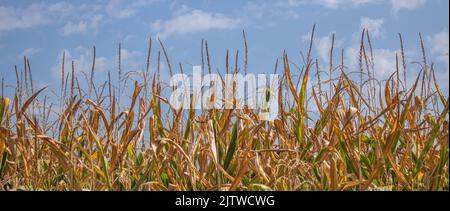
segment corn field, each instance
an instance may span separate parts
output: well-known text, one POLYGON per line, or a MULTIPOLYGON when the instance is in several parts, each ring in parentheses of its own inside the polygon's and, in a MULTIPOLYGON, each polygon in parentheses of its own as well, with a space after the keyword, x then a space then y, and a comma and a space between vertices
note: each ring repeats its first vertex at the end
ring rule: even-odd
MULTIPOLYGON (((279 112, 276 121, 262 121, 253 109, 213 109, 200 111, 188 108, 173 109, 169 106, 163 90, 171 89, 160 78, 162 64, 166 65, 171 76, 177 71, 166 51, 163 42, 159 41, 157 59, 153 59, 151 38, 146 69, 138 73, 140 80, 129 81, 128 73, 122 72, 121 46, 118 51, 117 79, 107 78, 104 83, 95 83, 95 46, 92 68, 86 77, 88 87, 80 87, 73 62, 71 70, 65 70, 62 57, 60 90, 54 91, 59 96, 51 101, 47 96, 51 89, 34 86, 30 62, 26 57, 23 68, 15 72, 17 77, 12 95, 5 94, 3 80, 0 110, 0 191, 25 190, 78 191, 83 190, 120 191, 124 190, 143 191, 197 191, 202 190, 237 191, 271 190, 280 191, 360 191, 401 190, 412 191, 421 190, 440 191, 449 189, 449 98, 440 88, 449 84, 438 84, 433 65, 429 62, 421 40, 422 54, 420 65, 408 66, 403 51, 397 55, 397 68, 391 76, 380 81, 375 80, 372 48, 368 31, 363 31, 360 47, 358 69, 350 69, 331 47, 330 53, 337 63, 313 59, 310 46, 305 56, 302 67, 294 68, 286 52, 276 63, 274 72, 281 74, 277 94, 279 112), (419 72, 409 84, 406 76, 414 67, 419 72), (320 63, 330 63, 330 69, 325 71, 319 69, 320 63), (311 106, 317 107, 317 114, 313 116, 310 111, 311 106), (152 60, 157 60, 155 70, 150 68, 152 60), (126 82, 134 85, 128 89, 122 88, 126 82)), ((247 72, 247 41, 244 33, 244 66, 238 67, 238 54, 235 60, 227 53, 224 70, 231 73, 247 72)), ((211 64, 207 41, 202 41, 202 66, 211 71, 211 64)), ((310 39, 312 47, 314 29, 310 39)))

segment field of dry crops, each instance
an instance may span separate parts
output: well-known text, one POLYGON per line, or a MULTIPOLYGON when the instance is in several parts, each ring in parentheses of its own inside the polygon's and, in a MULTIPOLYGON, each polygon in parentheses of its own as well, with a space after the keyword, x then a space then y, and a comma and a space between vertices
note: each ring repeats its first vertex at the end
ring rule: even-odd
MULTIPOLYGON (((3 81, 0 111, 0 190, 245 190, 445 190, 449 190, 449 128, 448 121, 449 99, 439 88, 448 84, 437 84, 434 67, 423 50, 420 65, 409 65, 401 51, 397 57, 397 70, 386 80, 375 80, 370 34, 365 30, 362 34, 358 69, 349 69, 331 47, 330 54, 339 63, 331 64, 329 70, 319 70, 319 62, 329 63, 311 58, 311 46, 304 56, 303 67, 294 69, 286 53, 276 66, 275 71, 282 74, 277 92, 279 115, 275 121, 261 121, 255 111, 250 109, 217 109, 197 111, 187 108, 176 110, 169 107, 162 91, 168 87, 160 80, 160 64, 166 63, 171 75, 176 73, 162 42, 158 42, 157 69, 151 70, 152 47, 150 43, 146 70, 139 73, 141 80, 132 82, 134 88, 130 94, 120 88, 130 79, 122 72, 120 46, 118 53, 118 79, 111 78, 100 84, 94 83, 95 61, 95 47, 92 68, 86 76, 88 87, 79 87, 79 80, 72 70, 61 69, 61 87, 58 106, 48 102, 46 95, 50 90, 37 88, 33 83, 30 61, 25 59, 23 68, 16 70, 15 92, 10 96, 4 95, 3 81), (412 84, 406 87, 407 75, 411 68, 421 69, 412 84), (314 104, 319 115, 311 116, 308 107, 314 104), (306 89, 312 78, 318 81, 311 89, 306 89), (121 101, 125 95, 131 99, 125 107, 121 101)), ((247 72, 247 42, 244 35, 245 47, 243 57, 244 67, 238 67, 238 57, 226 56, 226 73, 247 72)), ((202 65, 211 73, 210 57, 207 42, 202 42, 202 65)))

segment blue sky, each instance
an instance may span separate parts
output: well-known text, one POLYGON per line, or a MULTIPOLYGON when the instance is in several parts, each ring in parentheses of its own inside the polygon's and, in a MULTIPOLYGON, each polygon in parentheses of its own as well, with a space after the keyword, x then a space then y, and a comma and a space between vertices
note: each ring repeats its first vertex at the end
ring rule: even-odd
MULTIPOLYGON (((435 62, 439 79, 448 94, 449 1, 445 0, 319 0, 315 1, 301 0, 251 0, 247 1, 229 0, 148 0, 126 1, 115 0, 67 1, 27 1, 1 0, 0 5, 0 77, 5 79, 6 84, 14 84, 14 64, 22 68, 24 55, 30 58, 34 78, 40 86, 48 85, 56 90, 60 79, 59 70, 62 51, 66 52, 66 69, 69 69, 70 61, 75 61, 76 71, 82 78, 81 72, 89 72, 92 55, 92 46, 96 45, 97 53, 96 80, 104 80, 107 72, 117 73, 117 51, 119 43, 122 43, 123 64, 125 71, 139 71, 145 69, 148 38, 153 37, 152 64, 156 61, 156 55, 159 48, 155 39, 159 37, 164 41, 173 65, 181 63, 186 70, 200 63, 200 45, 202 37, 208 41, 211 57, 214 70, 224 71, 225 55, 227 48, 233 56, 237 49, 243 53, 242 29, 246 31, 249 48, 249 72, 268 73, 273 71, 275 60, 281 57, 285 48, 292 61, 302 65, 300 51, 306 51, 308 45, 307 38, 313 24, 317 24, 317 31, 314 48, 314 56, 320 60, 323 67, 327 66, 331 34, 336 33, 336 49, 345 48, 345 60, 350 68, 356 64, 359 34, 364 27, 370 30, 374 47, 376 70, 375 76, 385 78, 393 71, 395 63, 395 54, 399 48, 397 33, 403 33, 407 58, 409 62, 420 61, 419 31, 423 34, 429 60, 435 62)), ((413 77, 418 65, 408 64, 413 77)))

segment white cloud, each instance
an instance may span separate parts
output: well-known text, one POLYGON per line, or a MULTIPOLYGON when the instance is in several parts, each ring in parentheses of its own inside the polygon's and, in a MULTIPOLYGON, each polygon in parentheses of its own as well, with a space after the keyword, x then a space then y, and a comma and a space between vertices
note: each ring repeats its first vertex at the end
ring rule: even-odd
POLYGON ((58 2, 60 3, 51 4, 53 5, 48 6, 48 11, 52 12, 56 12, 67 13, 73 10, 74 8, 75 7, 71 4, 66 2, 58 2))
POLYGON ((305 0, 289 0, 287 1, 280 1, 279 5, 293 6, 297 6, 305 4, 316 4, 329 8, 336 8, 344 6, 350 6, 352 7, 359 6, 376 3, 382 2, 384 0, 319 0, 315 1, 305 0))
MULTIPOLYGON (((332 38, 333 34, 337 34, 335 32, 331 32, 327 35, 322 37, 316 37, 315 36, 313 45, 314 49, 317 53, 320 59, 320 63, 323 64, 328 64, 330 59, 330 52, 332 45, 332 38)), ((337 39, 335 35, 334 49, 334 53, 336 53, 338 49, 342 46, 343 42, 343 40, 337 39)), ((303 41, 309 43, 311 37, 311 33, 308 33, 302 37, 303 41)))
POLYGON ((436 58, 438 61, 446 63, 447 69, 448 71, 449 67, 449 35, 448 31, 444 30, 443 31, 427 37, 427 41, 430 43, 431 51, 432 56, 436 58))
POLYGON ((396 13, 402 9, 413 10, 418 8, 426 4, 427 0, 318 0, 314 1, 308 0, 279 0, 277 4, 282 5, 286 7, 298 6, 308 4, 314 4, 329 8, 335 9, 340 8, 355 7, 369 5, 373 4, 386 3, 390 5, 392 10, 396 13))
MULTIPOLYGON (((396 71, 396 56, 397 50, 386 49, 380 48, 382 49, 373 49, 374 63, 374 74, 375 78, 380 79, 387 79, 390 75, 396 71)), ((350 68, 352 71, 359 70, 359 48, 354 47, 346 48, 346 66, 350 68)), ((365 63, 362 64, 366 70, 365 63)))
POLYGON ((0 32, 4 32, 22 29, 28 29, 53 24, 65 23, 61 30, 61 35, 67 35, 75 33, 85 33, 86 31, 96 29, 101 21, 103 15, 99 11, 102 7, 95 4, 86 4, 76 5, 66 2, 60 2, 52 4, 40 3, 35 3, 24 7, 0 6, 0 32))
POLYGON ((66 36, 77 33, 84 33, 87 31, 88 27, 88 23, 85 21, 81 21, 77 23, 69 22, 67 24, 66 23, 62 29, 62 33, 65 37, 66 36))
POLYGON ((88 20, 82 20, 76 23, 75 23, 71 21, 67 23, 62 27, 61 31, 62 35, 66 36, 74 34, 84 34, 88 32, 88 30, 97 31, 99 25, 103 18, 103 16, 101 15, 97 15, 92 17, 88 20))
POLYGON ((138 0, 131 2, 133 3, 125 4, 124 2, 128 3, 128 1, 116 0, 110 0, 106 6, 106 12, 112 17, 119 19, 127 18, 136 15, 142 7, 146 6, 153 3, 158 2, 158 0, 138 0))
MULTIPOLYGON (((373 73, 375 78, 383 80, 388 78, 390 75, 396 71, 396 54, 400 53, 399 49, 377 48, 374 45, 372 50, 373 56, 373 73)), ((361 32, 355 32, 352 36, 351 43, 349 47, 345 48, 345 65, 350 71, 354 71, 359 72, 360 42, 361 36, 361 32)), ((367 56, 370 63, 371 53, 366 42, 365 47, 367 56)), ((405 50, 406 57, 412 57, 413 52, 411 51, 405 50)), ((366 64, 363 60, 364 69, 366 73, 366 64)), ((373 37, 374 32, 371 32, 373 37)))
POLYGON ((138 71, 143 70, 143 65, 142 58, 145 58, 145 56, 141 51, 125 49, 121 49, 121 57, 123 65, 123 69, 125 73, 128 72, 134 71, 138 71))
POLYGON ((49 22, 48 15, 48 10, 44 4, 32 4, 24 8, 19 8, 4 6, 0 6, 0 31, 8 31, 18 29, 25 29, 46 24, 49 22))
POLYGON ((59 31, 61 35, 66 36, 76 34, 85 34, 92 31, 95 33, 100 25, 106 17, 118 18, 125 18, 130 17, 136 14, 145 6, 160 0, 137 0, 132 2, 128 1, 114 0, 110 0, 107 5, 102 5, 94 3, 84 4, 73 4, 70 2, 59 2, 51 4, 43 3, 34 3, 24 7, 12 6, 0 6, 0 32, 4 32, 22 29, 28 29, 53 24, 51 25, 63 24, 59 31))
POLYGON ((362 17, 360 20, 360 24, 361 30, 363 29, 367 29, 372 37, 376 38, 380 38, 382 36, 383 32, 384 19, 380 18, 381 19, 373 19, 366 17, 362 17))
POLYGON ((21 59, 25 56, 29 58, 38 53, 41 50, 34 48, 28 48, 24 50, 17 56, 20 60, 21 59))
POLYGON ((282 18, 290 20, 297 20, 300 18, 300 14, 297 11, 283 7, 283 5, 276 5, 280 7, 276 8, 273 4, 262 3, 260 2, 254 3, 256 2, 249 2, 245 5, 244 10, 244 16, 251 16, 251 18, 253 18, 260 19, 265 22, 270 21, 271 17, 278 18, 282 18))
POLYGON ((240 19, 236 19, 230 18, 220 13, 207 12, 200 10, 192 10, 192 11, 176 16, 171 19, 167 20, 157 20, 151 24, 151 30, 158 33, 158 36, 163 37, 167 37, 176 34, 184 35, 187 34, 199 32, 204 32, 210 30, 232 29, 238 27, 241 23, 240 19))
POLYGON ((390 0, 390 3, 392 7, 393 12, 397 13, 399 11, 403 9, 412 10, 413 10, 425 5, 427 1, 428 0, 390 0))
MULTIPOLYGON (((64 68, 66 73, 72 71, 72 61, 74 61, 75 69, 75 74, 81 79, 80 77, 83 77, 81 73, 83 72, 88 73, 90 72, 92 65, 92 49, 82 46, 78 46, 75 50, 64 49, 65 55, 65 64, 64 68)), ((113 61, 108 59, 107 57, 97 56, 96 57, 95 72, 104 72, 112 68, 113 61)), ((59 79, 61 76, 61 64, 62 52, 56 60, 55 64, 52 68, 52 72, 56 79, 59 79)))
POLYGON ((449 48, 449 35, 448 31, 443 31, 428 37, 428 39, 431 44, 431 52, 434 54, 438 54, 441 56, 447 56, 448 58, 449 48))
MULTIPOLYGON (((84 78, 83 73, 89 74, 92 67, 93 49, 88 47, 83 46, 79 46, 74 49, 64 49, 62 52, 65 52, 65 64, 64 68, 66 73, 72 71, 72 61, 74 61, 75 67, 75 73, 81 83, 84 78)), ((142 70, 143 66, 142 58, 145 58, 145 55, 139 51, 122 48, 121 50, 122 62, 122 66, 124 74, 131 71, 137 71, 142 70)), ((104 74, 117 68, 117 54, 110 57, 102 56, 98 54, 99 50, 98 48, 95 63, 95 68, 96 78, 100 78, 102 80, 100 76, 104 74)), ((54 65, 51 70, 55 79, 61 79, 61 63, 62 53, 56 58, 54 65)))
POLYGON ((389 76, 396 71, 396 55, 398 52, 397 50, 385 49, 375 49, 374 52, 374 72, 375 76, 382 79, 386 79, 389 76))

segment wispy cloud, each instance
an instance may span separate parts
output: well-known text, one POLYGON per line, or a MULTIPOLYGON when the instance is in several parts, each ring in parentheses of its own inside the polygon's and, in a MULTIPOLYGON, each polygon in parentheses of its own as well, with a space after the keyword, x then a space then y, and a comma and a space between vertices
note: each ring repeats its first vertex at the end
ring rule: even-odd
POLYGON ((245 12, 243 13, 246 15, 248 14, 253 16, 253 18, 260 19, 267 19, 268 17, 272 18, 272 17, 289 19, 294 20, 300 19, 299 18, 299 14, 295 11, 291 9, 284 7, 286 6, 285 4, 290 4, 285 2, 284 3, 284 4, 274 4, 276 5, 265 3, 248 2, 244 8, 245 12))
POLYGON ((446 29, 442 31, 433 35, 427 37, 428 43, 430 44, 432 56, 436 58, 438 61, 446 63, 447 69, 448 71, 449 67, 449 34, 447 30, 446 29))
MULTIPOLYGON (((64 49, 62 52, 65 52, 65 70, 68 71, 72 69, 71 63, 74 61, 75 73, 78 77, 82 77, 82 72, 87 73, 91 70, 92 64, 93 53, 92 49, 83 46, 79 46, 73 50, 69 49, 64 49)), ((97 56, 96 61, 95 68, 96 72, 104 72, 111 68, 113 63, 106 57, 101 56, 97 56)), ((61 63, 62 53, 56 59, 56 61, 51 70, 53 74, 54 78, 59 79, 61 76, 61 63)))
POLYGON ((163 20, 160 19, 155 21, 151 24, 151 30, 157 33, 159 37, 166 37, 177 34, 182 35, 213 30, 218 30, 231 29, 239 27, 241 20, 237 18, 232 18, 228 17, 223 14, 204 11, 202 10, 195 9, 184 13, 177 15, 171 18, 173 19, 163 20))
POLYGON ((61 34, 65 36, 71 35, 74 34, 85 34, 89 31, 97 31, 100 23, 103 19, 103 15, 97 15, 92 17, 88 20, 82 20, 75 23, 71 21, 70 21, 63 26, 61 30, 61 34))
POLYGON ((383 18, 377 19, 373 19, 366 17, 362 17, 360 20, 360 26, 361 30, 364 29, 368 30, 372 37, 376 38, 380 38, 382 36, 383 32, 384 19, 383 18))
POLYGON ((337 8, 345 6, 345 7, 350 6, 354 7, 355 6, 360 6, 370 4, 383 2, 383 0, 319 0, 315 1, 305 0, 289 0, 287 1, 279 1, 278 5, 294 6, 298 6, 308 4, 314 4, 329 8, 337 8))
POLYGON ((322 6, 328 8, 334 9, 341 8, 356 7, 377 4, 389 4, 391 7, 393 12, 396 13, 401 10, 413 10, 425 5, 428 0, 318 0, 314 1, 308 0, 281 0, 276 4, 283 5, 289 7, 293 7, 302 5, 313 4, 322 6))
POLYGON ((133 1, 130 3, 129 1, 115 0, 110 0, 106 6, 106 11, 110 16, 115 18, 120 19, 128 18, 137 14, 139 11, 141 9, 145 6, 158 2, 160 0, 139 0, 133 1))
MULTIPOLYGON (((92 67, 93 53, 93 49, 85 46, 79 46, 74 49, 64 49, 62 52, 65 52, 65 67, 66 72, 72 70, 72 60, 74 63, 75 71, 75 75, 79 78, 83 78, 90 72, 92 67)), ((121 52, 122 60, 122 66, 124 73, 142 70, 143 67, 142 58, 145 58, 144 54, 140 51, 122 48, 121 52)), ((105 56, 97 54, 95 62, 95 73, 98 78, 103 78, 100 76, 105 76, 106 73, 115 69, 117 64, 117 55, 109 56, 105 56)), ((51 70, 55 79, 59 79, 61 76, 61 63, 62 53, 56 58, 51 70)), ((97 52, 101 51, 97 48, 97 52)))
POLYGON ((74 10, 74 6, 71 4, 67 2, 57 2, 59 3, 52 4, 48 6, 48 11, 50 12, 67 13, 65 14, 69 13, 74 10))
MULTIPOLYGON (((333 31, 328 34, 328 35, 320 37, 315 37, 314 39, 313 46, 319 57, 322 65, 329 62, 330 60, 330 50, 332 47, 332 40, 333 34, 335 35, 334 46, 335 49, 339 49, 342 45, 343 44, 343 40, 337 38, 336 34, 337 33, 333 31)), ((311 33, 308 33, 302 37, 302 40, 306 43, 310 43, 311 33)))
MULTIPOLYGON (((395 72, 396 68, 396 55, 398 52, 398 50, 395 50, 383 48, 377 48, 373 50, 374 66, 374 74, 375 78, 380 79, 384 79, 388 77, 395 72)), ((355 46, 350 47, 345 49, 346 67, 353 71, 359 69, 359 48, 355 46)))
MULTIPOLYGON (((367 57, 372 58, 373 55, 373 76, 378 79, 385 79, 391 75, 396 69, 396 56, 399 52, 399 49, 395 48, 378 48, 374 45, 372 50, 367 45, 367 36, 364 42, 366 47, 366 51, 367 57)), ((353 33, 352 37, 345 49, 345 65, 348 70, 351 71, 359 70, 360 66, 360 60, 361 30, 353 33)), ((382 19, 366 19, 364 17, 360 19, 360 29, 364 28, 369 30, 372 37, 381 36, 383 22, 382 19)), ((405 53, 407 57, 411 56, 412 52, 407 49, 406 48, 405 53)), ((363 63, 364 67, 362 68, 366 68, 365 63, 363 63)))
POLYGON ((20 59, 21 59, 25 56, 27 57, 31 57, 36 54, 40 51, 40 49, 32 48, 28 48, 24 50, 16 57, 20 59))
POLYGON ((158 2, 160 0, 138 0, 133 2, 117 0, 110 0, 106 5, 102 5, 94 3, 80 4, 69 2, 59 2, 51 4, 45 3, 34 3, 24 7, 14 6, 0 6, 0 32, 11 31, 21 29, 28 29, 53 24, 63 24, 60 30, 61 34, 65 36, 75 34, 84 34, 90 31, 95 31, 106 17, 121 19, 130 17, 137 14, 143 7, 152 3, 158 2))
POLYGON ((400 11, 401 10, 413 10, 425 5, 427 1, 428 0, 390 0, 390 3, 392 7, 393 12, 396 13, 400 11))
POLYGON ((24 8, 18 8, 7 6, 0 6, 0 31, 8 31, 18 29, 25 29, 34 27, 46 24, 50 22, 49 16, 51 12, 44 4, 32 4, 24 8))

